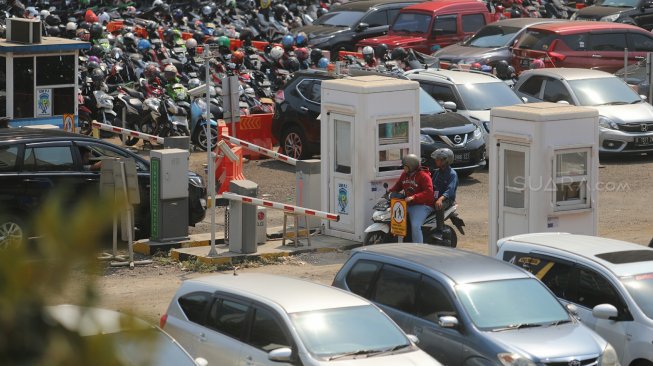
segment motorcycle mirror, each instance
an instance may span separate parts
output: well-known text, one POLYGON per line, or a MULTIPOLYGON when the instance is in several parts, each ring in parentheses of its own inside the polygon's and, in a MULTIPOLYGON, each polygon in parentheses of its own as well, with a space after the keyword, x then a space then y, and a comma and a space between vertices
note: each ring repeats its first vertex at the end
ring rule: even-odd
POLYGON ((384 189, 387 189, 389 186, 387 182, 384 182, 383 185, 384 189))

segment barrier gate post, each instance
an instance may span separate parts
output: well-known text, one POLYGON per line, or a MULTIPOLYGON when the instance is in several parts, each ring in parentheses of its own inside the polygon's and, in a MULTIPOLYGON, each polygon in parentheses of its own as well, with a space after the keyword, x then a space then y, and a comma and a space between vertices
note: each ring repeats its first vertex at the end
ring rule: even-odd
MULTIPOLYGON (((240 201, 229 201, 229 251, 231 252, 247 254, 252 253, 256 253, 257 249, 256 224, 257 216, 257 206, 244 204, 240 201)), ((232 180, 229 185, 229 192, 245 196, 257 198, 258 186, 255 182, 247 180, 232 180)))

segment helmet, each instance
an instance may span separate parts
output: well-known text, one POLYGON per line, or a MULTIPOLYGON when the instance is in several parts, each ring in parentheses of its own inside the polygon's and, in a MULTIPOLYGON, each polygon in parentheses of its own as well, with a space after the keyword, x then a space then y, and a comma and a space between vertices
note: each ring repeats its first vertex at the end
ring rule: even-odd
POLYGON ((200 86, 201 84, 201 80, 200 82, 199 78, 191 78, 188 82, 188 89, 193 89, 200 86))
POLYGON ((470 69, 473 70, 481 70, 481 63, 477 62, 475 62, 471 64, 470 69))
POLYGON ((454 159, 454 154, 452 150, 448 148, 438 148, 440 149, 436 149, 431 155, 431 158, 435 160, 445 160, 446 164, 449 165, 453 163, 454 159))
POLYGON ((482 64, 480 70, 483 72, 492 73, 492 69, 493 70, 491 66, 486 64, 482 64))
POLYGON ((279 21, 283 21, 283 17, 289 12, 288 8, 283 4, 279 3, 275 5, 274 4, 273 9, 274 17, 279 21))
POLYGON ((544 68, 545 66, 544 61, 540 58, 541 59, 536 59, 531 62, 530 69, 535 69, 544 68))
POLYGON ((301 47, 294 50, 295 56, 296 56, 298 60, 303 61, 307 60, 309 56, 309 53, 306 47, 301 47))
POLYGON ((243 42, 243 46, 250 44, 251 44, 251 42, 254 37, 253 32, 249 29, 245 28, 240 31, 239 38, 243 42))
POLYGON ((98 39, 102 37, 103 31, 103 27, 99 23, 95 23, 91 25, 90 32, 91 38, 96 39, 98 39))
POLYGON ((173 19, 174 19, 179 22, 180 21, 183 19, 184 15, 183 11, 182 10, 178 8, 173 11, 173 19))
POLYGON ((154 0, 152 6, 154 7, 158 7, 163 5, 164 4, 162 0, 154 0))
POLYGON ((419 168, 420 164, 420 159, 417 155, 413 154, 408 154, 402 158, 402 166, 406 166, 409 168, 409 172, 413 172, 417 170, 419 168))
POLYGON ((300 69, 300 63, 296 56, 291 56, 286 60, 285 67, 288 71, 293 72, 294 72, 300 69))
POLYGON ((91 23, 85 21, 81 21, 79 24, 78 28, 85 29, 87 30, 90 29, 91 23))
POLYGON ((71 21, 66 24, 66 30, 69 31, 76 31, 77 27, 77 25, 76 23, 71 21))
POLYGON ((322 51, 321 49, 317 48, 313 48, 310 53, 310 58, 312 63, 316 65, 323 56, 322 51))
MULTIPOLYGON (((100 62, 98 61, 90 61, 90 57, 88 62, 87 60, 86 66, 88 71, 92 72, 95 69, 100 68, 100 62)), ((98 60, 100 60, 96 58, 98 57, 95 58, 98 60)), ((93 55, 92 57, 94 57, 93 55)))
POLYGON ((133 6, 127 6, 123 15, 131 16, 135 16, 137 12, 136 8, 133 6))
POLYGON ((84 41, 89 41, 90 39, 90 33, 88 30, 84 29, 78 29, 76 33, 77 37, 81 40, 84 41))
POLYGON ((506 60, 502 60, 498 61, 495 67, 496 73, 499 78, 503 78, 508 76, 507 75, 509 64, 506 60))
POLYGON ((159 70, 157 66, 155 64, 151 63, 144 68, 143 74, 146 78, 151 79, 157 76, 159 72, 159 70))
POLYGON ((118 47, 114 47, 111 51, 111 57, 112 55, 115 59, 119 59, 122 58, 123 54, 123 50, 122 49, 118 47))
POLYGON ((362 51, 363 56, 366 61, 374 58, 374 49, 370 46, 365 46, 362 51))
POLYGON ((391 51, 391 59, 394 60, 402 60, 406 58, 407 57, 407 53, 404 48, 400 47, 397 47, 391 51))
POLYGON ((510 13, 511 14, 511 18, 520 18, 522 15, 520 10, 516 8, 513 7, 510 13))
POLYGON ((99 58, 100 57, 94 56, 89 56, 87 62, 89 64, 93 62, 97 63, 98 65, 101 62, 99 58))
POLYGON ((101 57, 102 56, 104 52, 104 48, 100 45, 95 43, 87 53, 89 55, 101 57))
POLYGON ((235 0, 226 0, 225 3, 226 8, 230 8, 235 9, 237 5, 235 0))
POLYGON ((109 22, 111 20, 109 14, 105 11, 104 11, 98 15, 98 20, 100 24, 105 24, 109 22))
POLYGON ((59 16, 55 14, 49 14, 45 19, 46 23, 51 26, 58 26, 60 23, 61 25, 61 20, 59 16))
POLYGON ((278 46, 274 46, 270 51, 270 57, 274 60, 279 60, 284 54, 284 49, 278 46))
POLYGON ((122 39, 125 46, 135 46, 136 44, 136 39, 133 33, 129 32, 125 34, 124 35, 122 39))
POLYGON ((323 57, 318 61, 317 66, 318 68, 325 69, 327 68, 329 64, 329 60, 325 57, 323 57))
POLYGON ((376 58, 380 59, 384 59, 387 54, 388 50, 388 46, 385 44, 379 44, 375 49, 375 54, 376 58))
POLYGON ((282 38, 282 45, 285 50, 291 50, 294 44, 294 39, 292 35, 288 34, 282 38))
POLYGON ((206 5, 202 7, 202 14, 206 16, 208 16, 212 14, 212 12, 213 12, 211 7, 207 5, 206 5))
POLYGON ((328 10, 322 7, 318 7, 316 14, 318 18, 321 16, 322 16, 328 12, 328 10))
POLYGON ((99 67, 94 69, 93 70, 91 73, 91 78, 94 83, 99 83, 103 81, 104 81, 105 77, 104 71, 100 68, 99 67))
POLYGON ((295 37, 295 43, 297 46, 298 47, 304 47, 308 45, 308 37, 305 32, 299 32, 295 37))
POLYGON ((191 49, 195 49, 197 46, 198 43, 194 38, 190 38, 186 40, 185 44, 186 48, 190 50, 191 49))
POLYGON ((166 80, 171 81, 175 79, 177 75, 177 69, 174 65, 170 64, 169 64, 165 66, 164 71, 164 75, 166 79, 166 80))
POLYGON ((230 46, 230 41, 228 37, 226 36, 220 36, 219 38, 218 36, 217 42, 218 46, 223 47, 229 48, 230 46))
POLYGON ((99 21, 97 15, 90 9, 88 9, 85 14, 84 19, 87 22, 91 24, 99 21))
POLYGON ((238 50, 237 50, 233 52, 231 56, 231 61, 236 64, 239 65, 243 63, 244 59, 244 54, 242 51, 238 50))
POLYGON ((151 47, 151 45, 149 41, 145 39, 140 39, 142 40, 139 40, 137 47, 139 51, 146 51, 150 49, 151 47))
POLYGON ((44 9, 39 12, 39 15, 41 20, 45 20, 50 14, 50 12, 49 11, 44 9))
POLYGON ((193 33, 193 39, 199 44, 203 43, 205 35, 204 34, 204 33, 198 30, 193 33))

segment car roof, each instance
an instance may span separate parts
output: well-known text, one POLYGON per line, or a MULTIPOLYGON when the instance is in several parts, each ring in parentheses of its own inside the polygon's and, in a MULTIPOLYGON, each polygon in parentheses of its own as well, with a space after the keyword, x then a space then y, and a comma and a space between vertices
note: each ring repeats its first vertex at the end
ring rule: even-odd
POLYGON ((60 129, 32 128, 18 127, 20 128, 4 128, 0 129, 0 142, 20 140, 30 140, 43 139, 47 140, 58 139, 83 138, 86 136, 68 132, 60 129))
POLYGON ((560 19, 546 18, 539 18, 522 17, 518 18, 512 18, 500 20, 495 22, 489 23, 484 26, 504 26, 519 27, 521 28, 538 24, 554 22, 560 22, 565 21, 560 19))
POLYGON ((332 11, 349 10, 362 11, 366 11, 373 7, 382 5, 401 4, 412 4, 421 3, 428 0, 359 0, 346 3, 333 8, 332 11))
POLYGON ((517 267, 485 255, 458 249, 423 244, 405 243, 398 244, 383 244, 363 247, 355 249, 353 253, 368 253, 378 256, 397 259, 401 261, 414 264, 442 274, 458 284, 485 281, 521 278, 529 278, 531 275, 517 267))
POLYGON ((653 249, 642 245, 614 239, 592 236, 563 233, 534 233, 509 237, 502 240, 502 242, 509 242, 524 243, 545 248, 549 248, 574 254, 595 262, 610 270, 616 275, 620 277, 653 272, 653 249))
POLYGON ((422 3, 409 6, 402 9, 402 11, 413 10, 427 11, 432 12, 443 8, 450 7, 458 7, 462 9, 466 9, 473 5, 478 4, 485 8, 487 8, 483 2, 476 0, 433 0, 431 1, 427 1, 422 3))
POLYGON ((504 81, 491 74, 485 72, 458 70, 434 69, 427 69, 425 70, 417 70, 408 72, 406 75, 410 79, 412 74, 418 77, 416 78, 423 79, 429 76, 447 80, 455 84, 486 83, 494 83, 492 82, 500 83, 504 81))
POLYGON ((521 78, 531 74, 544 75, 560 79, 571 80, 615 77, 613 74, 598 70, 579 68, 544 68, 540 69, 526 70, 521 74, 521 78))
POLYGON ((189 283, 197 283, 215 290, 223 290, 233 294, 237 294, 251 298, 275 303, 282 307, 288 313, 357 306, 369 305, 369 302, 355 295, 336 288, 299 279, 260 273, 243 273, 236 275, 228 275, 222 274, 207 276, 185 281, 189 283))
POLYGON ((537 29, 538 30, 542 30, 559 33, 574 33, 582 31, 595 30, 604 30, 627 29, 631 30, 644 31, 642 28, 628 24, 612 22, 576 21, 564 21, 562 22, 551 22, 532 26, 531 30, 537 29))

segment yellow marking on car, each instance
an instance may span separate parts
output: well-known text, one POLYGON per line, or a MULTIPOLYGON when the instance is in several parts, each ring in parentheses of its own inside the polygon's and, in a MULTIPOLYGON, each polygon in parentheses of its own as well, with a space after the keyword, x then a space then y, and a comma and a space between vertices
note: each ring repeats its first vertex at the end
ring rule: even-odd
POLYGON ((547 263, 536 275, 537 278, 541 280, 543 280, 542 279, 554 265, 554 261, 547 263))

